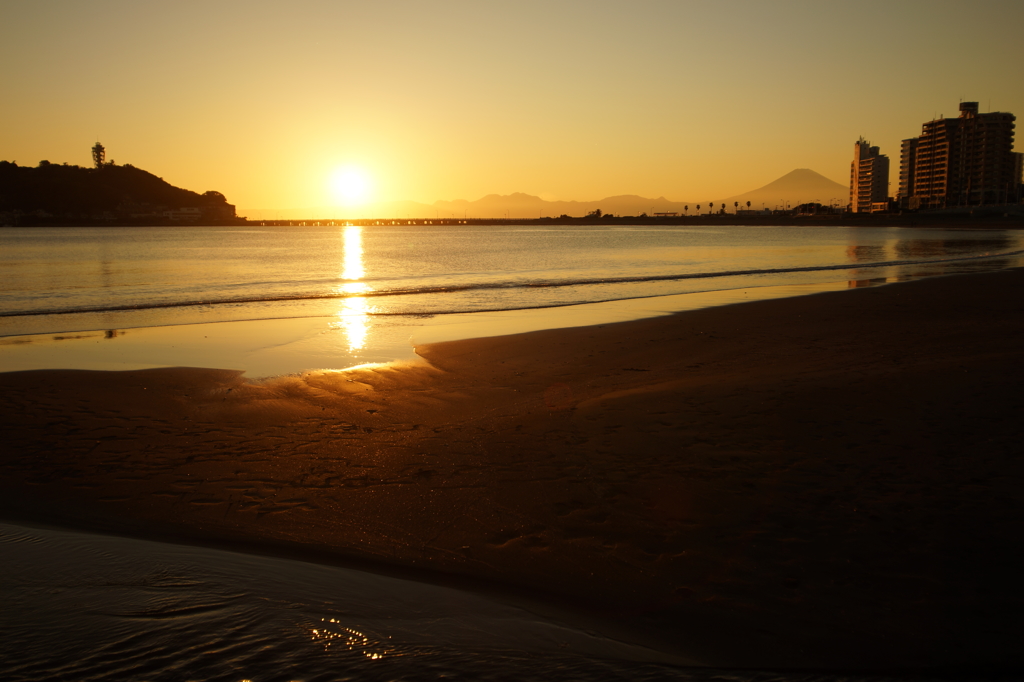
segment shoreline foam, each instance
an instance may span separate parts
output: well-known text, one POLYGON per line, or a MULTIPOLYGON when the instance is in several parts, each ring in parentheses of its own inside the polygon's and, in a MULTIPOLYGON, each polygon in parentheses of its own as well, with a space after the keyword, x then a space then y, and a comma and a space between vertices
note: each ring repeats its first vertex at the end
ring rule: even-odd
POLYGON ((428 364, 301 375, 249 384, 235 371, 178 368, 129 372, 42 371, 0 374, 5 440, 0 448, 2 515, 137 535, 164 535, 188 541, 242 543, 460 575, 553 595, 679 648, 710 665, 879 668, 1021 663, 1012 645, 1023 633, 1013 616, 1024 602, 1013 545, 1024 516, 1024 467, 1018 459, 1022 339, 1024 271, 1016 270, 705 309, 655 319, 452 342, 417 348, 428 364))

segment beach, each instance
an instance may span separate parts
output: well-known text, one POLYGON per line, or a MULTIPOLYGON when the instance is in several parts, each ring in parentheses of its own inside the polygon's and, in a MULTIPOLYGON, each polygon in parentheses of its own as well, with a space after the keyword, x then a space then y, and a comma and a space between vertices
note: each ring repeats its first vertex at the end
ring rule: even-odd
POLYGON ((1 373, 0 513, 5 519, 180 542, 217 545, 419 576, 425 580, 511 593, 585 614, 621 634, 707 666, 863 670, 1019 668, 1020 608, 1024 604, 1018 536, 1024 520, 1024 466, 1020 458, 1024 270, 1013 269, 710 308, 651 319, 417 346, 418 361, 247 381, 238 369, 167 368, 117 372, 52 370, 1 373))

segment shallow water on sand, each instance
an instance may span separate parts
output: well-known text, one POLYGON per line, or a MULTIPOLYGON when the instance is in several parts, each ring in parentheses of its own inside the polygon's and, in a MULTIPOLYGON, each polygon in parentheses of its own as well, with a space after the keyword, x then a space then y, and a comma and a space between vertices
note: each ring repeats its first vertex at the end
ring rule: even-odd
POLYGON ((669 657, 540 617, 517 607, 467 592, 336 567, 214 550, 55 530, 40 530, 0 524, 0 570, 4 576, 0 677, 6 680, 64 677, 71 679, 372 679, 428 671, 487 677, 512 664, 526 671, 568 667, 600 680, 603 672, 625 672, 669 657))
POLYGON ((0 522, 0 598, 0 678, 11 682, 46 679, 103 680, 407 680, 461 679, 470 680, 731 680, 737 682, 765 680, 872 680, 895 679, 855 675, 714 670, 687 666, 683 661, 645 647, 612 639, 593 630, 532 613, 527 608, 469 592, 343 568, 268 557, 67 531, 35 529, 0 522))

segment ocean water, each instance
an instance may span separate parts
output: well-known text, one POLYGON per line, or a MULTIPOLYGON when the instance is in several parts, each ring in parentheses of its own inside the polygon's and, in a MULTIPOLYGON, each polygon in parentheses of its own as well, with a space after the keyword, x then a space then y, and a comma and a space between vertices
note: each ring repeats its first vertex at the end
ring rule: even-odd
POLYGON ((536 308, 744 287, 909 275, 930 270, 937 273, 978 267, 983 259, 1020 258, 1024 240, 1015 232, 891 228, 757 227, 687 228, 683 227, 373 226, 361 227, 0 228, 0 317, 7 333, 75 331, 82 314, 118 315, 124 326, 328 315, 350 312, 369 315, 428 315, 536 308))
POLYGON ((1017 231, 910 228, 601 226, 378 226, 74 228, 0 228, 0 371, 46 368, 123 369, 175 365, 230 367, 259 376, 411 358, 413 343, 631 319, 722 303, 900 281, 918 277, 1014 267, 1024 263, 1024 239, 1017 231))

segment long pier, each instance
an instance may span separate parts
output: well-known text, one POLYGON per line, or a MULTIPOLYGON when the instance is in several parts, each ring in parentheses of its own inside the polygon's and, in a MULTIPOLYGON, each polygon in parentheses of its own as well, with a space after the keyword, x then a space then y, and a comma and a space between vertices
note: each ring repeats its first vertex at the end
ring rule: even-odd
POLYGON ((304 226, 328 227, 361 226, 440 226, 566 225, 695 226, 879 226, 903 227, 926 226, 1017 228, 1024 227, 1024 216, 1019 210, 963 212, 853 214, 847 213, 748 215, 723 214, 694 216, 610 216, 518 218, 427 218, 329 219, 296 219, 284 220, 248 219, 246 225, 299 227, 304 226))
MULTIPOLYGON (((502 218, 387 218, 333 219, 316 218, 296 219, 257 219, 233 218, 203 224, 210 225, 305 227, 389 226, 401 227, 446 226, 466 225, 471 226, 581 226, 592 225, 655 226, 784 226, 967 227, 1005 229, 1024 229, 1024 205, 978 207, 972 211, 930 211, 895 213, 834 213, 796 214, 782 211, 767 215, 740 214, 627 216, 610 215, 578 217, 502 218)), ((138 227, 198 224, 175 221, 138 218, 117 220, 93 218, 43 217, 26 215, 9 222, 0 221, 1 227, 138 227)))

